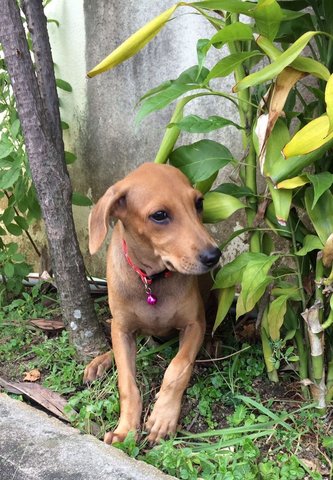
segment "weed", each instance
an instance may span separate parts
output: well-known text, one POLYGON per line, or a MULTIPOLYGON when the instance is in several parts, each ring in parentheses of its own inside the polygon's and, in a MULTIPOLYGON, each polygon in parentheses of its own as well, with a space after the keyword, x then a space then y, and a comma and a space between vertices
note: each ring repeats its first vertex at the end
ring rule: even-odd
POLYGON ((88 386, 82 391, 78 392, 69 399, 68 406, 65 412, 69 413, 73 408, 78 414, 71 415, 70 418, 74 426, 88 433, 93 433, 100 438, 103 438, 105 432, 115 429, 118 419, 120 410, 119 407, 119 398, 117 386, 117 376, 115 371, 110 371, 106 379, 96 380, 92 385, 88 386))

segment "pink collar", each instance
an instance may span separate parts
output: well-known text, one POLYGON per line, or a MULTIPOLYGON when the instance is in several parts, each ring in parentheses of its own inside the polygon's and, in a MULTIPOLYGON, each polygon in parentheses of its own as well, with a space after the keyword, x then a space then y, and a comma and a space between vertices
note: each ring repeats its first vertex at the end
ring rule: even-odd
POLYGON ((129 256, 128 251, 128 246, 124 238, 122 241, 122 249, 127 262, 132 269, 138 274, 141 280, 144 285, 147 298, 147 303, 154 306, 157 302, 157 296, 153 295, 149 286, 152 284, 153 280, 160 278, 167 278, 171 276, 172 272, 166 269, 156 274, 149 276, 137 266, 133 262, 129 256))

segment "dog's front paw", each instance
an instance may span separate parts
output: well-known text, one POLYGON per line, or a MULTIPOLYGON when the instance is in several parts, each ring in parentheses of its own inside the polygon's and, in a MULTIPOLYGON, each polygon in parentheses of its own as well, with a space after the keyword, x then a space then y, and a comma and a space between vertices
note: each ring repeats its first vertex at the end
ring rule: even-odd
POLYGON ((138 435, 136 430, 123 430, 121 431, 117 429, 113 432, 107 432, 104 437, 104 441, 105 443, 110 445, 116 443, 123 442, 127 436, 131 431, 132 431, 136 432, 135 433, 134 437, 137 441, 138 435))
POLYGON ((158 443, 162 439, 168 436, 171 436, 175 434, 177 427, 180 410, 180 405, 171 404, 166 407, 157 401, 151 414, 146 423, 146 428, 149 433, 148 437, 149 443, 158 443))
POLYGON ((85 369, 83 379, 84 383, 88 383, 94 381, 94 380, 103 376, 107 370, 111 368, 113 360, 112 352, 107 352, 97 357, 89 363, 85 369))

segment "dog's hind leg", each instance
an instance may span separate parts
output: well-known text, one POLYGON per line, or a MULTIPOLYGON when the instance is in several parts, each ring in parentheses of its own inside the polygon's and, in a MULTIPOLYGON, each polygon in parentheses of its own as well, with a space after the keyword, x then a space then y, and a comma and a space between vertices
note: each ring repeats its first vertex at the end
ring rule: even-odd
POLYGON ((203 341, 205 329, 205 321, 201 320, 188 324, 180 334, 180 347, 178 353, 171 362, 166 371, 164 377, 154 408, 146 424, 146 427, 149 433, 148 440, 153 443, 158 441, 168 435, 175 433, 180 413, 182 397, 190 379, 196 356, 203 341))
POLYGON ((85 369, 83 379, 84 382, 87 383, 92 381, 103 376, 107 370, 111 368, 113 361, 113 356, 112 351, 110 351, 98 356, 89 363, 85 369))

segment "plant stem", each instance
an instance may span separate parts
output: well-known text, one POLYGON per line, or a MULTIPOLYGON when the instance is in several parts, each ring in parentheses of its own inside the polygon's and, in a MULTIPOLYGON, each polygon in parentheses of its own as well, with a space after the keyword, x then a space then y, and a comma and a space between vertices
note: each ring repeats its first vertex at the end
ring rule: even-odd
MULTIPOLYGON (((299 360, 298 365, 299 363, 299 375, 301 380, 304 380, 308 378, 308 352, 306 347, 304 344, 304 330, 301 325, 296 331, 295 335, 295 339, 299 360)), ((302 385, 301 388, 304 398, 308 400, 310 397, 308 386, 302 385)))
POLYGON ((326 385, 327 390, 326 399, 327 404, 330 403, 333 397, 333 359, 331 359, 328 364, 327 374, 326 385))
MULTIPOLYGON (((246 212, 247 220, 247 226, 252 227, 257 211, 257 191, 256 168, 257 164, 256 154, 253 143, 251 139, 251 128, 253 124, 253 112, 251 104, 251 100, 250 89, 237 91, 238 103, 238 109, 241 125, 244 129, 242 132, 242 139, 244 151, 248 152, 245 161, 245 168, 241 173, 242 179, 246 186, 252 190, 255 195, 247 200, 249 207, 246 212)), ((251 235, 250 242, 250 252, 261 252, 260 239, 260 232, 255 232, 251 235)), ((245 77, 246 73, 244 67, 240 64, 235 68, 234 75, 237 83, 245 77)), ((228 47, 231 54, 241 52, 241 48, 238 42, 229 42, 228 47)), ((238 14, 230 14, 226 21, 226 24, 231 24, 238 21, 238 14)))
MULTIPOLYGON (((302 381, 308 378, 308 338, 307 338, 303 324, 301 320, 299 327, 296 331, 295 335, 295 339, 297 347, 299 359, 299 374, 302 381), (305 338, 307 339, 307 343, 303 343, 305 338)), ((291 221, 289 221, 289 229, 291 233, 292 243, 295 263, 296 265, 296 271, 298 286, 300 292, 302 304, 302 311, 306 310, 306 300, 304 292, 301 271, 300 258, 296 255, 297 249, 296 239, 295 234, 294 228, 291 221)), ((306 399, 310 398, 309 390, 307 386, 302 385, 302 391, 303 395, 306 399)))

